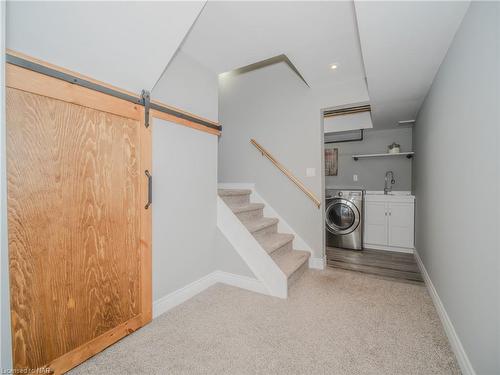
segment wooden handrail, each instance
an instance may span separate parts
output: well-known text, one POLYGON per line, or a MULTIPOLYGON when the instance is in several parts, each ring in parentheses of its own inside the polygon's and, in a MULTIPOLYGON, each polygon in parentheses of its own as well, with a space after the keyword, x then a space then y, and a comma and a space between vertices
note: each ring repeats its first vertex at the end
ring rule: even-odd
POLYGON ((315 204, 319 208, 321 204, 319 199, 308 189, 305 186, 302 182, 298 179, 278 161, 266 150, 257 142, 253 139, 251 139, 250 142, 253 145, 260 151, 262 155, 269 159, 278 169, 301 189, 315 204))

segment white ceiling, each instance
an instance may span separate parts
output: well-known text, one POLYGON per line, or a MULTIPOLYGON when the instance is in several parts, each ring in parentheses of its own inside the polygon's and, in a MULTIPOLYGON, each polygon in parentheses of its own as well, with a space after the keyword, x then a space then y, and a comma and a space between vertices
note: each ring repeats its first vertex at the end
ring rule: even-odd
POLYGON ((347 81, 360 88, 355 101, 366 101, 366 88, 360 48, 357 33, 353 2, 213 2, 209 0, 180 49, 210 69, 217 74, 254 63, 281 54, 286 54, 298 69, 313 90, 323 97, 347 81), (340 67, 336 70, 330 69, 331 63, 338 63, 340 67))
POLYGON ((365 66, 375 128, 386 128, 395 127, 400 120, 414 119, 427 93, 469 5, 469 2, 460 1, 450 2, 387 2, 355 1, 355 5, 362 51, 365 66))
POLYGON ((152 89, 206 2, 202 1, 190 2, 18 2, 8 1, 7 6, 7 48, 15 50, 139 94, 142 89, 152 89))
POLYGON ((318 109, 371 100, 375 128, 393 128, 399 120, 414 119, 469 4, 465 2, 363 2, 359 1, 289 2, 208 2, 201 13, 204 1, 191 2, 7 2, 7 47, 134 92, 153 87, 191 27, 180 49, 216 74, 222 73, 281 54, 286 54, 308 82, 314 95, 318 98, 318 109), (330 70, 331 63, 338 63, 338 69, 330 70), (365 82, 365 68, 368 89, 365 82))

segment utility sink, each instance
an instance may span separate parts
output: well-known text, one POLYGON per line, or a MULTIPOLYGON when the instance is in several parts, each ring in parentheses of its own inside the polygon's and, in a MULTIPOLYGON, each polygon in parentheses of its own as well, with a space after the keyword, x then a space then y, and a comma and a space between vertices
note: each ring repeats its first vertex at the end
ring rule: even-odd
POLYGON ((365 195, 364 197, 366 201, 389 202, 411 202, 415 200, 415 198, 410 191, 394 191, 387 193, 389 194, 384 194, 384 191, 365 191, 365 195))
POLYGON ((393 191, 389 192, 386 194, 384 194, 384 191, 365 191, 365 195, 383 195, 402 196, 411 196, 411 192, 409 191, 393 191))

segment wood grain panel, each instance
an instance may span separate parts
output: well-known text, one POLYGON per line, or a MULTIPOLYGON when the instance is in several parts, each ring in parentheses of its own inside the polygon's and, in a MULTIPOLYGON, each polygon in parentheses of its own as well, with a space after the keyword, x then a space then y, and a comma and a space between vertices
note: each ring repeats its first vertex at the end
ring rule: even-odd
MULTIPOLYGON (((141 228, 144 183, 141 156, 148 152, 141 150, 142 132, 140 121, 48 97, 12 88, 7 88, 7 133, 8 211, 12 324, 14 363, 16 368, 38 368, 57 361, 61 357, 124 325, 132 319, 142 320, 141 311, 150 300, 150 276, 147 265, 143 267, 141 249, 150 245, 146 235, 148 224, 141 228), (140 291, 149 285, 149 290, 140 291)), ((64 371, 77 363, 69 363, 55 372, 64 371)))
POLYGON ((72 368, 77 364, 82 362, 106 348, 125 336, 133 332, 142 326, 144 320, 142 314, 141 314, 119 325, 113 329, 67 353, 46 365, 46 369, 51 369, 55 374, 63 373, 72 368))
POLYGON ((9 87, 57 99, 87 107, 138 120, 140 119, 142 106, 138 104, 134 104, 111 96, 76 85, 38 73, 10 64, 6 64, 6 86, 9 87))

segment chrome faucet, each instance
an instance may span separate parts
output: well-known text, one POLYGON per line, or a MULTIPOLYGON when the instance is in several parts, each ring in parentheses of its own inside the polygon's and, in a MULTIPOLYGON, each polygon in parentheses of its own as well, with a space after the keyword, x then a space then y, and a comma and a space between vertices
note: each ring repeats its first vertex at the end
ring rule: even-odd
POLYGON ((387 171, 385 175, 385 180, 384 195, 386 195, 390 192, 392 191, 392 185, 395 184, 394 174, 393 171, 387 171), (389 181, 389 177, 390 175, 391 179, 389 181), (389 185, 390 182, 390 187, 389 185))

